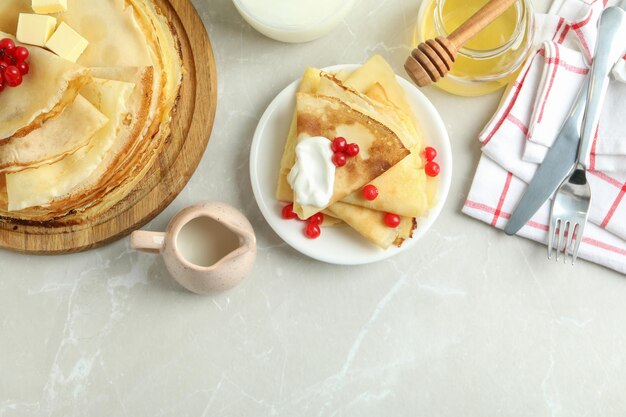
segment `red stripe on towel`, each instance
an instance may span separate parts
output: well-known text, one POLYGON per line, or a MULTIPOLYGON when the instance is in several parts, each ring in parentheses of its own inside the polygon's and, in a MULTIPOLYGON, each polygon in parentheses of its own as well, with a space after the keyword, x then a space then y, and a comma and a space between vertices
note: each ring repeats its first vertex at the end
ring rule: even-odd
MULTIPOLYGON (((623 256, 626 256, 626 250, 592 238, 583 237, 582 242, 594 247, 623 256)), ((497 210, 489 206, 469 200, 467 200, 464 206, 475 209, 491 214, 495 213, 497 210)), ((544 224, 532 221, 528 221, 527 226, 544 231, 548 231, 549 227, 544 224)), ((506 218, 510 218, 510 213, 501 212, 499 217, 506 218)))
POLYGON ((589 14, 582 20, 583 21, 575 22, 570 25, 572 29, 577 30, 583 27, 588 24, 591 19, 593 15, 593 10, 591 7, 589 14))
POLYGON ((516 126, 521 130, 524 135, 528 136, 529 130, 527 126, 521 121, 513 115, 509 114, 507 117, 507 120, 514 124, 516 126))
MULTIPOLYGON (((540 123, 542 121, 546 103, 552 89, 558 68, 560 62, 559 55, 559 50, 560 49, 556 48, 556 57, 552 59, 554 59, 556 64, 553 69, 548 87, 546 94, 543 98, 538 119, 537 122, 540 123)), ((547 63, 553 63, 549 61, 553 60, 548 58, 547 63)))
POLYGON ((570 25, 566 25, 561 33, 561 35, 557 42, 558 44, 562 44, 564 41, 570 29, 570 25))
POLYGON ((544 61, 549 64, 554 64, 560 66, 569 71, 581 75, 585 75, 589 73, 589 69, 587 68, 579 67, 572 65, 561 59, 557 58, 545 58, 545 52, 542 48, 538 53, 544 57, 544 61))
POLYGON ((494 211, 494 216, 491 225, 495 227, 498 221, 501 216, 502 211, 501 210, 505 201, 509 190, 513 175, 512 173, 508 172, 502 192, 495 212, 494 211))
POLYGON ((589 170, 588 172, 595 176, 616 187, 620 189, 624 186, 621 182, 614 178, 601 171, 589 170))
POLYGON ((601 241, 596 240, 591 238, 587 238, 583 237, 582 242, 583 242, 596 247, 602 249, 618 254, 624 256, 626 256, 626 250, 619 248, 601 241))
POLYGON ((562 27, 565 22, 564 18, 560 16, 559 21, 552 40, 555 41, 558 34, 562 27))
POLYGON ((520 81, 515 83, 513 87, 515 91, 512 97, 509 101, 505 110, 502 116, 490 132, 482 144, 483 147, 488 144, 502 125, 511 111, 519 95, 524 82, 530 70, 531 65, 528 65, 524 74, 520 81))
POLYGON ((620 205, 626 193, 626 184, 624 184, 621 189, 616 198, 609 211, 602 222, 601 226, 602 228, 606 228, 606 227, 613 217, 617 209, 620 205))
POLYGON ((593 141, 590 156, 590 167, 588 167, 592 170, 596 170, 596 151, 598 139, 599 126, 596 130, 593 141))
POLYGON ((587 25, 590 21, 594 14, 594 9, 591 7, 588 14, 584 20, 571 24, 571 28, 575 31, 584 50, 585 55, 588 61, 591 62, 592 56, 589 46, 587 43, 581 30, 581 28, 587 25))

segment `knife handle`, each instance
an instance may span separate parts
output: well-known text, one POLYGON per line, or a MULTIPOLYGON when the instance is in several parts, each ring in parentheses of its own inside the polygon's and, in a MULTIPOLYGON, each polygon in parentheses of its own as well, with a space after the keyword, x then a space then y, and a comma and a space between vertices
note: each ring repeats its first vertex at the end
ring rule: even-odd
POLYGON ((599 120, 602 107, 608 86, 610 73, 613 66, 621 56, 623 52, 623 40, 626 36, 626 11, 618 7, 610 7, 605 9, 600 18, 595 56, 593 60, 587 94, 587 102, 582 124, 581 139, 578 154, 578 161, 583 167, 588 168, 586 161, 591 149, 595 133, 599 120))

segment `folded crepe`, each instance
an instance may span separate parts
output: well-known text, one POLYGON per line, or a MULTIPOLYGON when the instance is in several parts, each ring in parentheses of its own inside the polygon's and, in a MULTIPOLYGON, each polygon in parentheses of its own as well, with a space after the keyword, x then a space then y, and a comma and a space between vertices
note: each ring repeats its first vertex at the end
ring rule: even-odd
POLYGON ((374 55, 363 65, 350 74, 345 80, 345 84, 355 90, 365 94, 369 92, 377 84, 384 89, 390 103, 397 107, 404 115, 415 121, 414 113, 404 90, 397 81, 397 76, 393 70, 385 60, 379 55, 374 55))
MULTIPOLYGON (((349 158, 346 165, 336 170, 333 194, 328 205, 335 203, 379 176, 409 155, 409 151, 393 131, 381 123, 358 111, 339 99, 332 97, 303 93, 298 93, 296 98, 298 139, 319 136, 331 139, 341 136, 346 138, 348 142, 358 143, 361 152, 353 158, 349 158)), ((301 219, 305 219, 327 207, 301 206, 294 200, 294 211, 301 219)))
POLYGON ((381 176, 370 183, 385 197, 370 201, 364 199, 358 191, 343 199, 344 202, 369 208, 376 210, 390 212, 409 217, 422 217, 437 203, 436 192, 438 179, 426 176, 423 168, 424 162, 422 157, 423 147, 423 135, 415 118, 414 113, 404 90, 400 85, 394 72, 384 59, 376 55, 346 78, 344 82, 348 88, 353 88, 375 102, 384 105, 383 109, 393 109, 390 115, 414 140, 410 157, 405 159, 381 176))
MULTIPOLYGON (((384 197, 371 201, 364 199, 360 190, 345 197, 342 201, 351 204, 376 210, 395 213, 402 216, 417 217, 425 216, 436 203, 436 180, 425 175, 421 146, 416 146, 411 149, 411 155, 403 160, 391 169, 371 182, 384 197)), ((388 97, 381 84, 377 83, 367 92, 367 96, 380 102, 395 105, 389 101, 388 97)))
POLYGON ((80 220, 80 214, 84 209, 100 202, 105 198, 108 191, 121 183, 128 172, 125 164, 132 160, 133 153, 139 142, 149 142, 141 137, 149 121, 153 82, 153 68, 120 68, 102 69, 95 71, 100 75, 107 75, 119 80, 95 78, 81 92, 91 103, 107 116, 108 122, 92 139, 90 146, 53 164, 43 166, 7 176, 8 208, 12 217, 24 220, 42 220, 67 216, 70 212, 76 221, 80 220), (28 191, 16 191, 35 182, 51 185, 49 190, 32 189, 28 191))
POLYGON ((104 127, 98 131, 93 139, 93 146, 87 149, 83 149, 52 164, 37 167, 6 175, 8 206, 8 211, 18 211, 29 207, 49 205, 56 199, 62 198, 88 179, 102 161, 115 140, 124 120, 124 114, 127 109, 127 102, 135 88, 134 84, 109 80, 93 79, 82 91, 82 95, 109 119, 104 127))
POLYGON ((29 168, 33 168, 45 164, 51 164, 74 152, 83 147, 88 146, 94 134, 105 125, 108 120, 98 109, 82 96, 78 95, 75 100, 57 117, 47 121, 39 128, 20 138, 15 138, 0 144, 0 171, 9 172, 15 172, 29 168))
POLYGON ((385 60, 376 55, 364 65, 349 75, 342 75, 343 80, 328 74, 323 74, 319 86, 318 93, 340 97, 390 127, 411 151, 411 155, 405 158, 380 176, 369 182, 377 188, 381 197, 371 201, 364 199, 360 188, 337 203, 329 207, 329 211, 347 223, 359 233, 377 245, 385 249, 394 244, 398 246, 411 236, 416 224, 415 218, 426 215, 429 209, 429 204, 426 189, 426 177, 421 156, 423 138, 414 121, 412 111, 404 91, 399 84, 395 74, 385 60), (384 224, 384 216, 387 211, 401 215, 401 225, 397 228, 390 228, 384 224), (390 96, 394 98, 398 103, 391 102, 390 96), (392 92, 387 92, 384 86, 392 92))
POLYGON ((355 109, 362 113, 386 126, 396 134, 407 149, 411 149, 421 147, 421 141, 412 122, 406 124, 406 117, 403 118, 399 109, 389 104, 370 99, 369 97, 343 83, 332 74, 321 72, 320 77, 320 81, 316 93, 325 96, 338 98, 355 109))
POLYGON ((383 249, 387 249, 393 245, 401 246, 406 239, 411 237, 416 225, 415 218, 409 217, 401 217, 401 221, 399 226, 395 228, 388 227, 384 222, 385 213, 341 202, 337 202, 327 209, 330 214, 346 223, 359 233, 370 241, 383 249))
POLYGON ((415 152, 408 157, 404 159, 391 169, 368 183, 378 188, 380 198, 370 201, 363 198, 361 189, 345 197, 340 201, 384 212, 389 212, 408 217, 420 217, 426 215, 431 207, 429 201, 427 189, 427 177, 422 166, 421 156, 415 152))
MULTIPOLYGON (((0 144, 5 143, 11 139, 23 137, 41 126, 44 122, 57 116, 70 104, 74 101, 80 89, 89 79, 89 71, 85 68, 68 61, 42 48, 32 46, 28 46, 30 54, 28 60, 30 67, 29 73, 18 88, 6 88, 0 96, 0 144)), ((8 37, 14 39, 10 34, 0 32, 0 38, 8 37)), ((15 45, 22 45, 18 41, 15 45)))
MULTIPOLYGON (((297 143, 298 130, 297 127, 297 109, 294 109, 294 112, 288 135, 285 144, 283 154, 281 158, 276 194, 277 200, 287 202, 293 202, 293 191, 287 179, 289 173, 296 161, 296 155, 295 150, 297 143)), ((320 70, 313 68, 306 68, 298 89, 298 93, 316 93, 320 78, 320 70)))
MULTIPOLYGON (((419 217, 425 215, 430 207, 425 190, 427 179, 423 169, 421 136, 410 118, 404 115, 400 109, 387 101, 385 91, 379 83, 373 85, 376 101, 342 84, 335 78, 323 73, 318 93, 343 99, 350 102, 353 106, 388 126, 396 133, 403 143, 411 152, 411 156, 406 158, 370 183, 376 187, 382 197, 372 201, 364 200, 359 190, 346 197, 342 201, 382 211, 390 212, 409 217, 419 217)), ((349 76, 345 83, 349 84, 349 76)))

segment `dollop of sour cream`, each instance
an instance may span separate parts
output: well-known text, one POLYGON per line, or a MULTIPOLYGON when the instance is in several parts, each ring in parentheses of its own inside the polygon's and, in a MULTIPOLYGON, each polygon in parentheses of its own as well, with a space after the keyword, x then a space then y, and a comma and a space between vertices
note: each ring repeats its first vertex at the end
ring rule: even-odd
POLYGON ((332 161, 333 153, 331 146, 331 142, 328 138, 318 136, 305 138, 301 140, 296 147, 296 161, 288 176, 288 181, 294 191, 296 202, 302 206, 309 205, 317 207, 326 207, 329 203, 333 194, 336 167, 332 161))

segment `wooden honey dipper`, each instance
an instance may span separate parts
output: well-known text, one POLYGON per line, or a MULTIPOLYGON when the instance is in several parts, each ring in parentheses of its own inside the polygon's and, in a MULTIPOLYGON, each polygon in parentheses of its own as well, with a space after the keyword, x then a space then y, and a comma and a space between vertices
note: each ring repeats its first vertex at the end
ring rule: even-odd
POLYGON ((455 61, 458 51, 467 42, 501 15, 518 0, 491 0, 447 37, 438 37, 419 44, 412 52, 405 62, 405 69, 410 77, 418 86, 423 87, 437 81, 446 75, 455 61))

